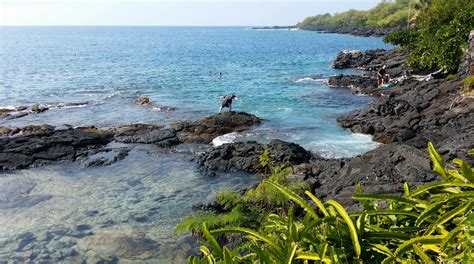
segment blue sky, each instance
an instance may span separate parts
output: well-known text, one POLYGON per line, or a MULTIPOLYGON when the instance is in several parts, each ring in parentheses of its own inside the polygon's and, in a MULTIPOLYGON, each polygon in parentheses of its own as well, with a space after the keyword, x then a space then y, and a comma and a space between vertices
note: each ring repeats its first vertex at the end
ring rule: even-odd
POLYGON ((327 12, 332 13, 344 11, 350 9, 368 9, 376 5, 381 0, 362 0, 358 1, 342 0, 253 0, 128 0, 0 0, 0 25, 141 25, 212 26, 285 25, 293 25, 308 16, 327 12))

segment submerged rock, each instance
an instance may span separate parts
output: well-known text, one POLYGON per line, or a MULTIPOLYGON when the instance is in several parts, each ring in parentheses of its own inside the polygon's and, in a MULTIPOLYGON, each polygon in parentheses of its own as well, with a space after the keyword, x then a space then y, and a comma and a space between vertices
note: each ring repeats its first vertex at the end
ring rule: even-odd
POLYGON ((0 209, 21 208, 26 208, 34 206, 39 203, 50 199, 53 197, 50 195, 30 195, 31 191, 35 188, 37 184, 32 180, 28 178, 16 178, 12 179, 7 179, 4 181, 0 181, 0 209))
POLYGON ((77 247, 82 253, 84 255, 88 256, 88 261, 109 261, 113 259, 125 261, 141 261, 149 259, 158 255, 159 253, 160 243, 147 237, 142 233, 135 230, 126 230, 104 229, 98 231, 94 234, 86 237, 78 241, 77 247))
POLYGON ((312 158, 312 154, 300 146, 296 144, 278 140, 272 140, 267 146, 252 141, 248 142, 241 142, 225 144, 214 148, 198 156, 197 159, 200 166, 207 171, 240 171, 259 172, 263 169, 260 164, 259 158, 263 153, 266 147, 274 161, 280 164, 285 164, 289 166, 295 165, 307 162, 312 158))

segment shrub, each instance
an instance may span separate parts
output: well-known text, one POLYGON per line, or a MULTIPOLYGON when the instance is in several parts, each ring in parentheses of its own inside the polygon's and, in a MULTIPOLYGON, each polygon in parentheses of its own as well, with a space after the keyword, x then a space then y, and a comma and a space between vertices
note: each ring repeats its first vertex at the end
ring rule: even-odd
POLYGON ((408 61, 410 66, 428 69, 432 69, 436 68, 452 72, 457 70, 462 56, 464 52, 470 31, 474 28, 474 1, 470 0, 434 0, 429 4, 425 4, 425 9, 416 17, 416 27, 410 31, 406 38, 402 35, 408 31, 403 31, 386 36, 385 40, 390 43, 404 46, 411 50, 412 54, 408 61))
POLYGON ((448 168, 441 157, 430 143, 428 148, 435 172, 442 178, 441 182, 418 187, 412 191, 406 183, 404 197, 361 193, 360 185, 353 198, 364 204, 364 211, 349 214, 340 204, 333 200, 322 202, 307 191, 305 193, 309 201, 280 184, 265 179, 264 184, 277 190, 293 201, 295 205, 304 209, 305 213, 301 218, 294 218, 294 207, 290 207, 287 214, 269 214, 258 230, 240 227, 227 227, 209 231, 205 222, 201 226, 209 246, 200 246, 202 257, 191 256, 188 263, 307 263, 313 261, 320 263, 392 263, 396 262, 407 263, 421 262, 428 263, 471 263, 474 259, 472 235, 474 228, 474 173, 469 164, 455 158, 453 162, 456 167, 448 168), (242 234, 249 240, 245 248, 231 250, 218 244, 214 236, 221 234, 242 234))
POLYGON ((471 75, 471 76, 466 77, 462 82, 464 89, 464 93, 468 93, 474 90, 474 76, 471 75))

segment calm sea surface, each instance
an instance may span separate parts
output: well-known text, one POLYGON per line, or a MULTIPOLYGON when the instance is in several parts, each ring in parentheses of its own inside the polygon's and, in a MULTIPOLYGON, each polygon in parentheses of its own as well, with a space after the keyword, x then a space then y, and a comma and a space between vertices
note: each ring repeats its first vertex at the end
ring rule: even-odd
MULTIPOLYGON (((66 124, 77 126, 93 125, 104 128, 133 123, 155 123, 166 124, 183 119, 197 119, 217 112, 220 104, 217 96, 234 93, 239 99, 233 104, 234 110, 252 113, 266 120, 263 125, 243 134, 231 134, 219 138, 216 143, 252 139, 264 143, 277 138, 297 143, 314 152, 327 157, 346 157, 360 154, 377 147, 369 136, 354 134, 341 128, 336 121, 337 116, 365 106, 372 99, 364 96, 354 96, 346 90, 327 88, 321 81, 328 77, 345 71, 331 69, 331 63, 339 51, 346 49, 361 49, 388 48, 380 38, 368 38, 300 31, 260 31, 237 27, 0 27, 0 107, 40 104, 85 103, 79 107, 52 109, 43 113, 13 120, 0 120, 0 126, 20 126, 46 123, 60 127, 66 124), (146 95, 159 106, 177 107, 175 111, 167 112, 135 105, 133 100, 146 95)), ((65 233, 44 238, 46 231, 63 230, 74 231, 77 224, 88 224, 92 233, 115 232, 122 234, 141 232, 164 245, 158 255, 149 260, 169 263, 172 259, 178 262, 187 253, 188 246, 187 239, 173 234, 174 225, 193 210, 191 205, 209 201, 219 188, 240 188, 254 183, 257 179, 247 174, 223 174, 211 179, 202 175, 190 160, 189 149, 167 154, 152 146, 136 145, 126 159, 110 166, 87 170, 77 163, 64 163, 11 173, 0 174, 0 198, 0 260, 26 259, 38 260, 47 255, 53 259, 66 248, 76 251, 64 258, 68 261, 92 260, 101 254, 86 252, 77 243, 86 238, 65 233), (2 205, 2 201, 10 201, 19 195, 11 189, 29 191, 19 194, 45 198, 33 205, 30 201, 15 207, 2 205), (35 238, 20 252, 11 248, 28 231, 35 238), (25 256, 32 251, 39 253, 33 256, 25 256)))

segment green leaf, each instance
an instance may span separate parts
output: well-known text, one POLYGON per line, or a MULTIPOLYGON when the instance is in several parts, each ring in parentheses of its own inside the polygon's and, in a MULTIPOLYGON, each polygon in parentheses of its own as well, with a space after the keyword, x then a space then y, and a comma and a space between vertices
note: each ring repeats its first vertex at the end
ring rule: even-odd
POLYGON ((465 179, 466 178, 469 182, 473 183, 474 181, 474 177, 472 169, 466 162, 462 162, 461 167, 461 172, 465 179))
POLYGON ((221 258, 223 257, 223 253, 222 249, 214 237, 209 233, 206 222, 203 222, 201 225, 202 231, 206 239, 211 246, 214 250, 217 257, 221 258))
POLYGON ((325 257, 321 259, 319 256, 319 255, 312 253, 308 253, 304 252, 306 253, 297 253, 296 259, 303 260, 312 260, 317 261, 321 260, 325 263, 332 263, 331 259, 325 257))
POLYGON ((431 160, 432 160, 433 164, 433 171, 437 172, 443 179, 447 179, 446 172, 444 168, 444 162, 442 158, 438 153, 431 142, 428 143, 428 148, 431 160))
POLYGON ((380 200, 385 201, 390 201, 408 204, 410 205, 419 206, 419 204, 415 201, 405 198, 397 196, 392 195, 378 194, 353 194, 352 198, 359 201, 369 200, 370 201, 380 200))
POLYGON ((410 194, 410 190, 408 182, 405 182, 404 185, 404 193, 407 198, 410 194))
POLYGON ((298 237, 299 237, 298 235, 298 231, 297 227, 295 223, 294 223, 290 226, 289 227, 289 236, 293 242, 294 240, 295 242, 299 240, 298 237))
POLYGON ((474 184, 469 183, 465 183, 448 181, 444 181, 439 183, 431 184, 423 186, 417 188, 417 190, 411 193, 409 197, 410 198, 423 194, 430 190, 435 188, 446 187, 460 187, 473 188, 474 190, 474 184))
POLYGON ((233 233, 240 233, 244 234, 249 235, 268 244, 271 247, 275 249, 280 250, 280 248, 277 244, 273 242, 273 240, 265 235, 251 229, 238 227, 230 227, 228 228, 223 228, 210 231, 211 234, 233 233))
POLYGON ((330 216, 329 215, 329 214, 321 201, 317 198, 310 192, 309 191, 305 191, 305 194, 316 204, 319 209, 324 215, 326 217, 330 216))
POLYGON ((298 245, 295 243, 291 243, 293 244, 292 249, 289 255, 288 254, 288 258, 286 262, 288 264, 292 264, 293 258, 294 260, 295 255, 298 245))
POLYGON ((427 208, 420 214, 415 223, 416 226, 419 226, 431 216, 436 216, 438 212, 437 212, 446 202, 444 199, 433 204, 429 207, 427 208))
POLYGON ((208 248, 204 246, 200 246, 199 249, 202 253, 204 258, 206 258, 208 262, 208 264, 215 264, 215 260, 213 256, 208 248))
POLYGON ((430 244, 438 244, 442 242, 442 240, 446 237, 442 236, 422 236, 414 238, 413 238, 403 243, 395 250, 394 255, 398 257, 401 257, 403 253, 411 249, 413 245, 417 243, 430 244))
POLYGON ((400 210, 384 210, 380 211, 366 211, 362 212, 350 213, 351 216, 358 216, 364 214, 369 215, 367 216, 386 215, 396 215, 394 216, 401 215, 415 217, 415 218, 418 217, 418 214, 413 212, 406 211, 400 210))
MULTIPOLYGON (((357 219, 356 224, 357 228, 359 232, 359 236, 362 237, 363 237, 365 230, 366 220, 367 214, 364 212, 362 212, 357 219)), ((351 215, 352 217, 352 214, 351 215)))
POLYGON ((223 252, 224 262, 226 264, 232 264, 232 259, 231 252, 228 248, 224 246, 223 248, 223 252))
POLYGON ((467 201, 456 208, 446 213, 439 217, 437 221, 429 227, 425 233, 425 235, 428 235, 435 231, 436 227, 440 226, 447 222, 456 216, 460 214, 462 214, 466 211, 469 210, 472 205, 473 201, 467 201))
POLYGON ((365 239, 372 239, 377 238, 375 239, 380 239, 395 240, 393 239, 400 240, 408 240, 412 238, 412 237, 410 234, 398 232, 390 231, 386 231, 388 232, 366 232, 364 236, 365 239))
POLYGON ((429 257, 421 248, 414 244, 413 247, 414 250, 418 256, 422 259, 424 263, 429 264, 434 262, 429 257))
POLYGON ((393 257, 395 256, 390 250, 387 246, 380 244, 371 244, 371 249, 388 256, 393 257))
POLYGON ((311 205, 298 195, 290 190, 278 184, 268 180, 264 180, 264 183, 268 184, 272 186, 278 190, 290 199, 294 201, 298 204, 310 215, 315 219, 319 218, 316 213, 311 206, 311 205))
POLYGON ((328 244, 327 243, 323 243, 320 247, 319 258, 321 259, 317 262, 320 263, 322 263, 323 259, 326 258, 326 254, 328 246, 328 244))
POLYGON ((449 233, 441 243, 441 247, 443 250, 447 247, 451 240, 455 238, 460 232, 462 232, 465 227, 463 225, 459 225, 461 226, 458 226, 450 232, 449 233))
POLYGON ((358 237, 358 233, 356 227, 355 227, 353 222, 350 217, 347 213, 345 209, 337 202, 333 200, 330 200, 325 203, 329 205, 330 205, 336 209, 336 210, 346 223, 349 228, 354 250, 357 256, 360 256, 361 252, 361 248, 360 243, 358 237))

